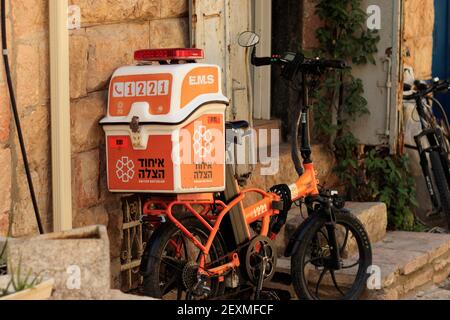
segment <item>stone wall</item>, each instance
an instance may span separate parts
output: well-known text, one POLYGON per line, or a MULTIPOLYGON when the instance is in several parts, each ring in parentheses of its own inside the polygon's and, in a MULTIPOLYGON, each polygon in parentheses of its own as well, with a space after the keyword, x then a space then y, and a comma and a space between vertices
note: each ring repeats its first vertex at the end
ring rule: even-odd
POLYGON ((405 63, 413 67, 415 72, 416 78, 421 79, 428 79, 432 77, 433 42, 433 36, 435 16, 434 7, 434 0, 405 0, 405 15, 404 19, 405 26, 404 39, 406 48, 409 50, 411 56, 405 59, 405 63))
POLYGON ((71 4, 80 6, 82 29, 70 31, 70 61, 71 107, 73 168, 73 190, 74 228, 94 224, 107 224, 111 242, 112 273, 115 287, 119 287, 121 237, 122 233, 122 214, 120 196, 110 194, 107 189, 106 178, 106 163, 104 145, 104 132, 98 125, 98 121, 106 114, 107 90, 110 77, 116 68, 133 63, 133 54, 135 50, 145 48, 172 47, 184 47, 189 45, 187 16, 188 8, 186 0, 136 0, 132 1, 120 0, 113 1, 109 0, 70 0, 71 4))
MULTIPOLYGON (((37 0, 15 0, 7 2, 7 8, 10 62, 13 79, 17 95, 18 111, 22 122, 24 139, 26 141, 32 175, 36 185, 36 191, 46 230, 51 229, 51 221, 50 166, 49 127, 48 26, 47 1, 37 0)), ((12 225, 13 234, 18 236, 36 232, 37 228, 31 203, 15 127, 11 122, 11 115, 9 101, 6 88, 3 64, 1 62, 0 71, 0 180, 1 185, 0 202, 0 234, 6 234, 8 229, 8 220, 12 225)))
MULTIPOLYGON (((188 0, 70 0, 70 5, 78 5, 81 10, 81 29, 70 31, 70 73, 73 209, 74 227, 98 224, 107 225, 111 240, 111 253, 113 264, 114 283, 117 288, 119 284, 122 217, 120 197, 107 191, 104 140, 104 133, 97 123, 106 113, 108 82, 114 70, 123 65, 133 64, 133 50, 152 47, 188 47, 188 0)), ((10 0, 8 4, 8 21, 11 44, 11 63, 21 119, 33 177, 46 230, 52 231, 50 138, 49 63, 48 0, 10 0)), ((10 123, 10 114, 3 71, 1 69, 0 79, 0 181, 2 188, 0 195, 0 235, 6 233, 8 221, 12 222, 14 237, 36 233, 37 230, 22 163, 14 128, 10 123)))

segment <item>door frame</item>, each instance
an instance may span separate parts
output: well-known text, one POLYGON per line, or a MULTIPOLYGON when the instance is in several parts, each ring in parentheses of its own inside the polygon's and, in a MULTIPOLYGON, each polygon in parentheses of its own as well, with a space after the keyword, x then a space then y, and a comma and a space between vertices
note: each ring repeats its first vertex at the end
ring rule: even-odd
MULTIPOLYGON (((253 74, 254 80, 253 86, 254 98, 254 105, 253 118, 259 120, 271 120, 271 66, 267 66, 263 67, 254 68, 253 74)), ((255 32, 259 34, 261 38, 260 43, 257 48, 257 56, 272 56, 272 0, 253 0, 253 6, 254 28, 255 32)))

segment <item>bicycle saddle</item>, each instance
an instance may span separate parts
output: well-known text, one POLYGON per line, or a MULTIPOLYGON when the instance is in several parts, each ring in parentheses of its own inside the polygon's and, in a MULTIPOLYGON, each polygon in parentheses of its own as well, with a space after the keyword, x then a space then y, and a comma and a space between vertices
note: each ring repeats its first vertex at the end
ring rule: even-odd
POLYGON ((249 123, 246 121, 231 121, 226 123, 226 129, 229 130, 238 130, 242 129, 244 130, 249 128, 249 123))

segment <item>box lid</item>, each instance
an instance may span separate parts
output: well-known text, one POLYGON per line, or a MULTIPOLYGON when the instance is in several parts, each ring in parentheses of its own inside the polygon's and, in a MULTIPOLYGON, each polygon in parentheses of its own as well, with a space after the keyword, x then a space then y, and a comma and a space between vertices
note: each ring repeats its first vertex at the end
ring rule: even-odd
POLYGON ((186 64, 164 65, 143 65, 122 67, 115 71, 111 80, 109 90, 108 113, 106 117, 100 121, 100 125, 119 124, 126 124, 131 123, 134 117, 139 117, 139 122, 143 124, 149 123, 160 124, 180 124, 203 105, 210 103, 218 103, 229 104, 229 99, 222 94, 222 80, 220 67, 214 65, 191 63, 186 64))

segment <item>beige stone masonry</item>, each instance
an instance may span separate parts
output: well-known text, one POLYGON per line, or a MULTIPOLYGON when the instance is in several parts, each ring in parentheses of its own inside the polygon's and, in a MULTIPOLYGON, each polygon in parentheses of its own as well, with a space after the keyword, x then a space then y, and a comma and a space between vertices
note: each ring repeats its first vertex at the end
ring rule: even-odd
POLYGON ((74 170, 72 179, 73 179, 73 194, 76 207, 74 208, 89 208, 99 204, 99 190, 100 160, 99 149, 94 150, 76 155, 73 160, 74 164, 73 166, 74 170))
POLYGON ((148 23, 127 23, 125 24, 119 24, 93 27, 86 30, 86 36, 89 42, 88 63, 88 70, 87 91, 90 92, 105 89, 114 70, 122 66, 134 63, 134 51, 140 49, 149 47, 149 27, 148 23))
POLYGON ((88 66, 88 55, 89 43, 88 39, 85 34, 85 30, 84 29, 79 32, 71 34, 70 39, 70 59, 70 97, 74 99, 86 96, 87 94, 88 66))
POLYGON ((165 2, 168 0, 132 0, 128 1, 118 0, 70 0, 70 5, 79 5, 81 12, 81 21, 82 27, 89 27, 95 25, 103 25, 128 21, 156 19, 161 17, 161 2, 165 2))
POLYGON ((164 48, 185 47, 189 47, 188 31, 188 20, 184 18, 181 19, 175 18, 174 19, 156 20, 150 21, 150 48, 164 48))
POLYGON ((99 147, 104 140, 104 134, 101 127, 99 125, 99 121, 106 113, 107 95, 107 91, 101 91, 89 94, 88 98, 72 101, 71 106, 72 142, 72 152, 77 153, 91 150, 99 147))

